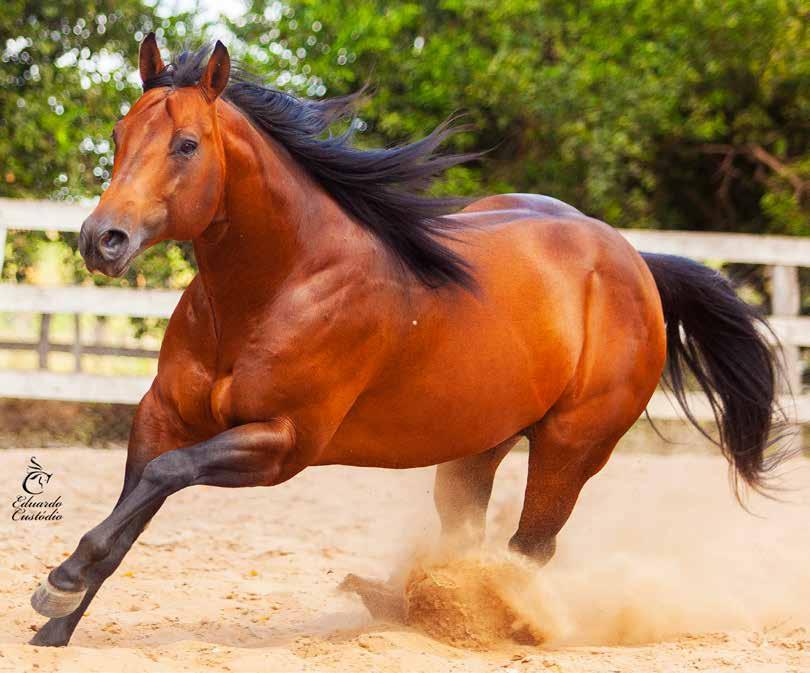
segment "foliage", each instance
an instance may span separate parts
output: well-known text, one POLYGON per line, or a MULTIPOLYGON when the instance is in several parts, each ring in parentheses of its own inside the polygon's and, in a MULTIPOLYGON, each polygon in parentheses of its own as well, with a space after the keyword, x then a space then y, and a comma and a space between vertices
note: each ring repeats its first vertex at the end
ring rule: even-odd
POLYGON ((73 0, 68 2, 44 3, 9 0, 0 11, 0 35, 4 36, 2 47, 2 76, 3 94, 0 98, 0 114, 4 125, 0 140, 0 156, 3 162, 0 196, 62 197, 95 194, 107 177, 112 158, 110 126, 127 108, 127 101, 137 96, 137 87, 127 78, 138 49, 133 34, 151 27, 152 23, 141 2, 125 2, 73 0))
POLYGON ((276 56, 268 70, 297 74, 303 61, 329 85, 330 93, 344 93, 370 80, 378 91, 365 113, 374 142, 402 141, 425 132, 453 111, 465 110, 477 130, 464 139, 464 149, 493 149, 485 162, 450 177, 452 189, 475 193, 509 190, 539 192, 557 196, 616 225, 627 226, 810 234, 810 20, 810 9, 798 0, 730 0, 721 4, 687 0, 595 0, 583 3, 566 0, 433 0, 428 2, 355 0, 349 13, 341 0, 302 0, 286 11, 277 1, 253 0, 247 19, 234 22, 231 28, 250 45, 269 44, 276 56))
MULTIPOLYGON (((475 130, 456 138, 453 149, 490 151, 485 161, 452 170, 436 190, 464 194, 523 190, 554 195, 618 226, 747 231, 810 235, 810 11, 802 0, 673 0, 663 3, 653 0, 353 0, 350 7, 341 0, 248 0, 244 15, 217 25, 236 57, 280 87, 311 96, 347 93, 370 81, 376 94, 361 111, 359 142, 368 144, 404 142, 428 131, 451 113, 464 111, 475 130)), ((75 198, 98 194, 105 185, 112 157, 108 136, 113 122, 139 94, 135 65, 138 39, 155 27, 164 46, 174 49, 214 29, 189 15, 166 17, 142 0, 75 0, 47 3, 8 0, 0 8, 0 125, 0 196, 75 198)), ((192 271, 188 248, 176 246, 145 257, 120 284, 182 285, 192 271)), ((37 237, 10 236, 5 277, 23 277, 35 251, 37 237)), ((87 281, 85 271, 74 256, 74 278, 87 281)), ((63 236, 56 244, 74 245, 63 236)))

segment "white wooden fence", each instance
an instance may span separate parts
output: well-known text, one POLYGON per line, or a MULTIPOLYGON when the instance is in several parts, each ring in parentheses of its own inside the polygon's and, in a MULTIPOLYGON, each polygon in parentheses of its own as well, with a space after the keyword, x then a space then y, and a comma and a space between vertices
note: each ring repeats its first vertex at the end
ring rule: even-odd
MULTIPOLYGON (((0 370, 0 397, 96 402, 137 403, 152 382, 149 377, 93 375, 81 372, 81 354, 155 355, 143 349, 118 349, 101 345, 83 346, 80 340, 78 314, 169 317, 181 294, 177 291, 88 287, 48 287, 0 283, 0 312, 21 312, 41 314, 43 318, 38 343, 0 343, 0 349, 37 349, 40 357, 40 370, 0 370), (49 317, 55 313, 77 315, 75 341, 71 346, 51 344, 48 337, 49 317), (68 374, 47 371, 47 353, 54 350, 71 351, 76 359, 76 372, 68 374)), ((810 347, 810 317, 801 317, 798 267, 810 267, 810 238, 693 232, 670 232, 643 230, 621 230, 635 248, 646 251, 681 255, 700 260, 762 264, 770 269, 772 290, 770 323, 783 344, 786 369, 783 390, 791 389, 795 394, 794 402, 784 398, 788 412, 796 421, 810 423, 810 395, 801 393, 802 362, 799 348, 810 347)), ((48 230, 77 232, 91 207, 52 202, 0 199, 0 268, 1 270, 7 230, 48 230)), ((647 409, 653 418, 668 419, 680 418, 681 414, 663 394, 657 392, 647 409)), ((705 399, 696 394, 693 398, 693 408, 700 419, 712 418, 705 399)))

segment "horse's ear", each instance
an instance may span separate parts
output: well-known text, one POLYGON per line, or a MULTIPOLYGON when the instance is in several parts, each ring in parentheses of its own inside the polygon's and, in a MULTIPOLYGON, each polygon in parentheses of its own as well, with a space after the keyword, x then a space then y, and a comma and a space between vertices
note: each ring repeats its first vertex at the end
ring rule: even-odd
POLYGON ((222 92, 225 88, 229 80, 230 72, 230 59, 228 51, 222 42, 218 40, 213 51, 205 70, 200 80, 200 87, 204 95, 209 102, 213 102, 222 92))
POLYGON ((156 37, 154 32, 150 32, 144 39, 140 45, 139 60, 139 67, 141 79, 144 83, 155 76, 162 71, 165 67, 158 47, 156 37))

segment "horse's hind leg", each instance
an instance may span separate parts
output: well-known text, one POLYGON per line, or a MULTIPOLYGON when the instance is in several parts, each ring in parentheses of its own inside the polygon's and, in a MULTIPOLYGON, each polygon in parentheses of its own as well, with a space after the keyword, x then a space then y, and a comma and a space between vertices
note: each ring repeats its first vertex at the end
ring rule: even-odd
POLYGON ((656 387, 664 365, 666 351, 664 327, 657 290, 647 271, 633 281, 633 272, 619 273, 620 268, 605 267, 605 273, 595 272, 589 277, 583 329, 583 340, 577 368, 565 391, 552 407, 527 433, 530 443, 529 467, 523 508, 517 531, 509 546, 543 563, 554 555, 557 534, 569 518, 583 485, 604 466, 618 441, 640 416, 656 387))
POLYGON ((584 484, 604 466, 619 439, 633 424, 643 409, 643 402, 627 400, 625 405, 615 398, 608 400, 601 396, 586 403, 573 406, 566 410, 553 410, 527 433, 530 442, 528 475, 523 507, 517 531, 510 541, 510 547, 541 563, 549 561, 555 552, 556 536, 568 519, 584 484))
POLYGON ((496 471, 500 463, 518 440, 517 435, 485 452, 441 464, 437 468, 434 491, 434 500, 441 523, 443 538, 476 543, 481 541, 484 533, 486 514, 496 471))

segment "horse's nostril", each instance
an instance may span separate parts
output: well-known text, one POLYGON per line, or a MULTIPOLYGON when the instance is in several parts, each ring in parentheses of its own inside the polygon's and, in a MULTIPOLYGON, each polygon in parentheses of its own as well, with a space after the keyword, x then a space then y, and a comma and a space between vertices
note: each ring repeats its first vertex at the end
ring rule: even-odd
POLYGON ((111 261, 119 257, 125 251, 128 240, 128 235, 123 231, 116 229, 109 229, 100 236, 98 244, 99 251, 104 258, 111 261))

